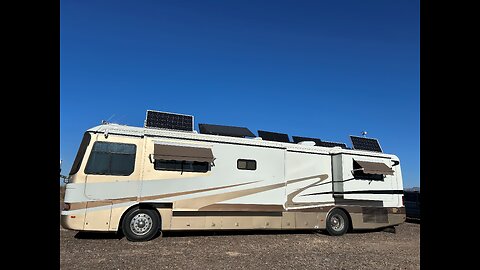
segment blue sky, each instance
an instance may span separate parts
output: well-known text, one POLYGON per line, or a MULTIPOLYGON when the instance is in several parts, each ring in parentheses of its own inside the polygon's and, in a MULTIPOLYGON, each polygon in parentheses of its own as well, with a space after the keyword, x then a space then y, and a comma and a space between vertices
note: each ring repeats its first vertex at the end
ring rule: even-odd
POLYGON ((405 187, 419 186, 420 172, 420 121, 419 82, 420 22, 419 1, 258 1, 180 1, 84 1, 61 1, 60 26, 60 157, 63 161, 63 173, 68 173, 85 130, 105 120, 142 127, 146 110, 150 109, 194 115, 197 131, 199 123, 245 126, 255 133, 260 129, 347 143, 351 146, 349 135, 359 135, 365 129, 369 137, 378 138, 384 151, 400 157, 405 187))

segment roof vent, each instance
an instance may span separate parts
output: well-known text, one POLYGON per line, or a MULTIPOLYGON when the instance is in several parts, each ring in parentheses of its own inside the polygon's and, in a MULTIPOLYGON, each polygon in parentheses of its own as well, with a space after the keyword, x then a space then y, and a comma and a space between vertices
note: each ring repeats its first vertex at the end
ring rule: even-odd
POLYGON ((311 146, 315 146, 315 142, 313 141, 302 141, 297 144, 311 146))

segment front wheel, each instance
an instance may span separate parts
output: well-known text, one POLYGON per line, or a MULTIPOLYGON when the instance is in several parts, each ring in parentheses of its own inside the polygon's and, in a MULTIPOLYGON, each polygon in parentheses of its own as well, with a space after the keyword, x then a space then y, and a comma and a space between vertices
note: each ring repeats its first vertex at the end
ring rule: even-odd
POLYGON ((339 236, 345 234, 349 228, 349 221, 347 216, 344 211, 341 210, 337 208, 336 208, 331 211, 330 212, 327 218, 326 224, 326 228, 329 234, 333 236, 339 236))
POLYGON ((161 227, 160 225, 161 221, 158 214, 155 210, 147 209, 133 208, 127 212, 123 220, 122 225, 122 230, 124 234, 129 241, 147 241, 152 239, 159 231, 161 227))

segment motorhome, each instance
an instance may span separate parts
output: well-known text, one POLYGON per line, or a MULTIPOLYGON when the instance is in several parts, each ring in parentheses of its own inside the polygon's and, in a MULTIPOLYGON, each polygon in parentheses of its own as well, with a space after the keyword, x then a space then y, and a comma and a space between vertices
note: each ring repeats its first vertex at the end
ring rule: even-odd
POLYGON ((331 235, 338 236, 352 230, 369 229, 395 226, 405 221, 405 209, 402 202, 403 188, 399 157, 383 153, 377 140, 369 138, 351 136, 353 147, 348 147, 343 143, 327 142, 319 139, 294 136, 292 142, 287 134, 259 131, 257 136, 246 128, 241 127, 200 124, 198 132, 194 128, 192 116, 153 111, 148 111, 143 128, 105 122, 85 132, 69 175, 61 218, 63 228, 79 231, 107 231, 123 233, 129 241, 146 241, 168 230, 234 230, 257 229, 291 230, 300 229, 325 230, 331 235))

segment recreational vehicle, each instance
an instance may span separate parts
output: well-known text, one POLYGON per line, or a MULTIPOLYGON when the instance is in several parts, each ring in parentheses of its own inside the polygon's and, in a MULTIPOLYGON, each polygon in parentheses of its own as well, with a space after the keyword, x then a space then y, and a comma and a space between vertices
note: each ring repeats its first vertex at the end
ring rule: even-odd
POLYGON ((79 231, 101 231, 122 232, 129 241, 147 241, 167 230, 229 230, 262 229, 288 230, 301 229, 326 230, 330 235, 339 236, 351 230, 370 229, 395 226, 405 221, 405 209, 402 202, 403 186, 399 159, 395 155, 383 153, 377 140, 369 138, 351 136, 353 147, 348 147, 343 143, 327 142, 319 139, 294 136, 292 142, 287 134, 259 131, 257 137, 248 128, 205 124, 199 124, 199 132, 194 129, 193 116, 153 111, 147 111, 147 116, 143 127, 104 123, 85 132, 69 175, 61 218, 63 228, 79 231))

